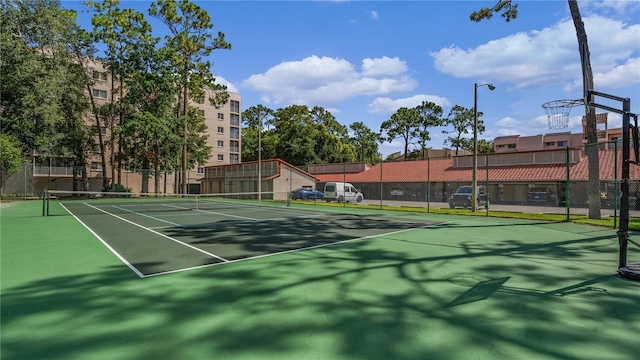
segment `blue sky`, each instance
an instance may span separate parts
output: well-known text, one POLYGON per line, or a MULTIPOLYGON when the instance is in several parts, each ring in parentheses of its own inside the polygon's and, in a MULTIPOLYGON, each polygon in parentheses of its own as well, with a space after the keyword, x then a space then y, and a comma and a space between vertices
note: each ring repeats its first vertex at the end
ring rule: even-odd
MULTIPOLYGON (((492 83, 497 89, 490 91, 486 85, 478 88, 478 110, 483 112, 487 131, 478 138, 488 140, 510 134, 533 135, 566 130, 549 130, 546 114, 541 106, 546 101, 582 98, 582 77, 576 36, 567 1, 513 1, 519 4, 519 17, 507 23, 499 16, 477 24, 469 20, 469 14, 479 8, 492 6, 494 1, 193 1, 208 11, 216 32, 223 31, 233 50, 218 50, 211 55, 212 73, 232 91, 242 94, 242 109, 259 104, 275 109, 296 104, 326 107, 344 126, 361 121, 374 131, 400 107, 413 107, 426 100, 442 105, 445 116, 454 104, 472 109, 474 102, 474 84, 492 83)), ((632 112, 640 114, 640 1, 594 1, 578 1, 588 37, 596 91, 631 98, 632 112)), ((582 106, 572 109, 568 132, 581 132, 582 106)), ((146 14, 150 1, 121 1, 121 8, 134 8, 146 14)), ((446 135, 434 128, 428 146, 441 149, 446 135)), ((400 140, 380 146, 385 156, 404 148, 400 140)), ((621 127, 621 116, 609 113, 609 128, 621 127)), ((85 11, 78 16, 81 26, 90 27, 90 14, 85 11)), ((79 1, 62 1, 63 7, 83 11, 79 1)), ((166 34, 163 24, 153 21, 155 36, 166 34)), ((600 103, 619 108, 619 103, 598 99, 600 103)))

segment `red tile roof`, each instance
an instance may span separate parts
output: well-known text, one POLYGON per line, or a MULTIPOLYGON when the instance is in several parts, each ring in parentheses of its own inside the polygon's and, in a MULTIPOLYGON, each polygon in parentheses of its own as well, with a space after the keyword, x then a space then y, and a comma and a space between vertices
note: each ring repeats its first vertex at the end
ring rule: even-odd
MULTIPOLYGON (((429 160, 402 162, 387 162, 375 165, 368 170, 358 173, 350 173, 322 174, 316 175, 320 182, 335 181, 343 181, 355 183, 380 182, 381 178, 383 182, 423 182, 428 180, 432 182, 458 182, 469 181, 472 177, 472 167, 453 168, 453 159, 433 159, 429 160)), ((566 166, 562 164, 542 164, 537 165, 489 166, 488 176, 490 181, 566 181, 566 166)), ((614 166, 615 152, 611 150, 600 150, 599 154, 600 166, 600 180, 614 180, 614 166)), ((586 181, 588 177, 588 158, 583 156, 580 162, 570 165, 570 180, 575 181, 586 181)), ((630 165, 630 179, 640 179, 640 166, 630 165)), ((485 166, 479 166, 477 172, 478 181, 486 181, 487 172, 485 166)), ((618 167, 618 178, 621 178, 621 152, 618 151, 617 161, 618 167)))

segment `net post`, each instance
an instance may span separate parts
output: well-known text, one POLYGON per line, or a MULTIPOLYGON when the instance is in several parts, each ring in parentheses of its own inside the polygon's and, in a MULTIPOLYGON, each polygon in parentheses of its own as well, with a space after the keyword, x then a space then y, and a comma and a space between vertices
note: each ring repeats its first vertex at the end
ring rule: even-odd
POLYGON ((47 194, 46 190, 44 191, 42 195, 42 217, 47 216, 46 211, 46 194, 47 194))

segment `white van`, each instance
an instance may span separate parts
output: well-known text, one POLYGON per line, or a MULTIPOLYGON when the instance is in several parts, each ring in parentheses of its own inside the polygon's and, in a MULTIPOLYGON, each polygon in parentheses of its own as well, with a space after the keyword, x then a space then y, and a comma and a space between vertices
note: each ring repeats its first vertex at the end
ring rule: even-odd
POLYGON ((345 202, 355 201, 359 203, 364 199, 363 194, 356 189, 353 185, 349 183, 339 182, 326 182, 324 189, 324 199, 328 202, 332 201, 345 202))

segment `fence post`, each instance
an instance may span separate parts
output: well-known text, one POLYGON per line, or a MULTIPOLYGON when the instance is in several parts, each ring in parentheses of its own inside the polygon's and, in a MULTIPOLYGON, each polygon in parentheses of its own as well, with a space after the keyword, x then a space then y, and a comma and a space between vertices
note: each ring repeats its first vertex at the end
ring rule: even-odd
POLYGON ((619 192, 617 172, 617 167, 618 169, 617 162, 618 158, 617 154, 618 150, 618 143, 616 140, 614 143, 614 194, 613 205, 612 203, 614 210, 614 226, 613 224, 614 229, 617 228, 617 212, 618 206, 619 192))
POLYGON ((490 197, 489 188, 489 171, 488 158, 488 154, 485 154, 485 163, 486 173, 485 190, 486 194, 485 195, 485 203, 486 215, 488 218, 489 214, 489 208, 490 204, 489 201, 490 197))
POLYGON ((570 220, 570 190, 571 186, 570 179, 570 148, 566 146, 566 154, 565 158, 566 166, 566 172, 565 195, 565 199, 566 217, 566 221, 569 222, 570 220))
MULTIPOLYGON (((346 183, 346 162, 343 158, 343 182, 346 183)), ((343 202, 342 200, 343 206, 344 207, 346 207, 346 198, 343 197, 343 202)), ((344 186, 342 187, 344 188, 344 186)), ((344 191, 344 189, 342 190, 344 191)))
POLYGON ((382 209, 383 205, 383 199, 382 201, 383 195, 383 164, 382 153, 380 153, 380 196, 379 194, 380 200, 380 209, 382 209))
POLYGON ((431 195, 430 186, 430 158, 427 158, 427 202, 427 211, 429 214, 430 210, 430 193, 431 195))

